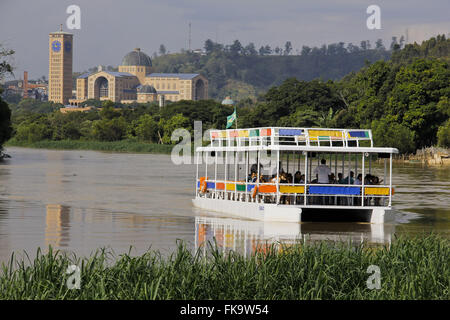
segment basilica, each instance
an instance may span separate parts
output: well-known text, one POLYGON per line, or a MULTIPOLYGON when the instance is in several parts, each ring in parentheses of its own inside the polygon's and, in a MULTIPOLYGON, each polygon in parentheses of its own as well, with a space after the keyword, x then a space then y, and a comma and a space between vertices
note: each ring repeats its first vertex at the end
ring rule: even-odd
POLYGON ((137 102, 142 103, 155 101, 163 99, 172 101, 187 100, 200 100, 208 98, 208 80, 203 76, 196 73, 152 73, 152 62, 150 57, 138 48, 137 48, 124 56, 117 72, 104 70, 100 67, 96 72, 83 74, 76 79, 76 99, 69 99, 69 104, 73 106, 78 106, 88 99, 106 100, 110 100, 114 102, 127 103, 137 102))

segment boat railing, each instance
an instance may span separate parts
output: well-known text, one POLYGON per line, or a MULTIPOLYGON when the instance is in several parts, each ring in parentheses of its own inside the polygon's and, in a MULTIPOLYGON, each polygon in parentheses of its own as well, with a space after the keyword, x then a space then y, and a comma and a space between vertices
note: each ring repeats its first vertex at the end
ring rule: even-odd
POLYGON ((248 182, 248 181, 212 180, 201 178, 197 182, 197 196, 202 197, 234 201, 271 203, 292 205, 311 206, 388 206, 390 197, 394 190, 388 185, 371 185, 337 184, 299 183, 248 182))
POLYGON ((303 146, 314 146, 349 147, 351 141, 358 148, 361 141, 369 141, 372 148, 373 146, 372 133, 370 129, 346 129, 324 128, 293 128, 267 127, 265 128, 242 129, 210 130, 210 139, 212 147, 235 147, 258 146, 280 145, 303 146))

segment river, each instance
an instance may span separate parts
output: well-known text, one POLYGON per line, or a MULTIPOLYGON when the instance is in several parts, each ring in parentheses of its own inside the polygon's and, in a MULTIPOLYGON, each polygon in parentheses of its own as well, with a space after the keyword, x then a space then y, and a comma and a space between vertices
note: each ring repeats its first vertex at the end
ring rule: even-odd
POLYGON ((0 262, 5 262, 10 258, 13 251, 19 255, 25 251, 33 257, 38 247, 46 248, 50 245, 58 249, 74 252, 79 256, 89 255, 99 247, 111 248, 115 254, 129 252, 139 254, 150 248, 159 250, 164 254, 172 253, 179 238, 193 248, 214 237, 223 249, 234 249, 249 255, 254 250, 260 240, 292 242, 299 238, 310 239, 350 239, 354 241, 366 240, 382 243, 391 241, 397 234, 429 232, 434 231, 450 237, 450 168, 427 168, 409 165, 394 164, 394 184, 396 188, 393 204, 396 211, 396 222, 383 225, 373 225, 365 223, 324 223, 278 224, 244 220, 217 213, 203 211, 192 207, 191 200, 194 194, 195 165, 173 165, 169 155, 147 154, 109 153, 90 151, 65 151, 19 148, 9 148, 5 151, 13 158, 0 162, 0 262))

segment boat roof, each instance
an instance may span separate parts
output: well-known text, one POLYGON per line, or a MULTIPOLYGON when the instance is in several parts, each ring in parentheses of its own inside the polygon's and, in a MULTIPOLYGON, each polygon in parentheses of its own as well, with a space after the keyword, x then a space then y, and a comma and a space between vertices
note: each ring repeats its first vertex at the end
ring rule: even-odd
POLYGON ((358 152, 381 153, 398 153, 398 149, 387 147, 373 147, 372 133, 370 129, 348 129, 326 128, 308 128, 286 127, 263 127, 261 128, 251 128, 218 130, 212 129, 209 131, 211 144, 209 146, 196 148, 196 152, 225 151, 247 151, 270 150, 297 151, 326 152, 358 152), (362 141, 368 141, 363 143, 368 145, 359 146, 362 141))

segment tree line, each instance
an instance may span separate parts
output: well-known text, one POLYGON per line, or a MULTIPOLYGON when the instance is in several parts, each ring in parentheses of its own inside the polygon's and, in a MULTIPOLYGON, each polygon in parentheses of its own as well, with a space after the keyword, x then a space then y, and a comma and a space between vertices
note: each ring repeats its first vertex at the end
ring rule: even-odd
MULTIPOLYGON (((435 145, 450 147, 450 71, 448 57, 449 40, 442 35, 419 44, 407 45, 393 53, 393 59, 388 61, 380 60, 372 64, 368 63, 357 72, 352 72, 339 80, 324 80, 316 79, 308 81, 295 78, 287 78, 279 85, 271 87, 266 93, 259 96, 257 100, 243 99, 237 102, 237 127, 253 127, 272 126, 307 127, 371 128, 376 145, 397 147, 402 153, 413 152, 419 148, 435 145)), ((170 144, 172 131, 177 128, 185 128, 192 132, 194 121, 202 121, 204 130, 209 128, 224 129, 226 125, 226 117, 233 112, 233 107, 225 106, 214 100, 192 101, 178 101, 161 108, 154 103, 125 105, 109 102, 91 101, 94 106, 102 107, 85 113, 75 112, 64 114, 56 110, 61 106, 50 103, 25 99, 17 104, 11 104, 14 131, 13 136, 17 141, 60 140, 81 140, 112 141, 131 139, 148 142, 170 144)))

